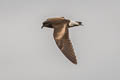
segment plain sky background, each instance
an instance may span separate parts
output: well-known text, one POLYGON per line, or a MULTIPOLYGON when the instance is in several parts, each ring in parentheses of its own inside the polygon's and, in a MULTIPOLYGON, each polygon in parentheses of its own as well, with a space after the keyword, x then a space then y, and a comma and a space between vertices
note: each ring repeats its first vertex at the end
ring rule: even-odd
POLYGON ((120 0, 0 0, 0 80, 120 80, 120 0), (64 56, 57 47, 53 38, 53 30, 45 28, 41 29, 42 22, 46 19, 50 17, 62 17, 60 16, 77 21, 82 21, 84 25, 79 27, 73 28, 70 29, 70 36, 78 61, 78 65, 73 64, 67 59, 64 56))

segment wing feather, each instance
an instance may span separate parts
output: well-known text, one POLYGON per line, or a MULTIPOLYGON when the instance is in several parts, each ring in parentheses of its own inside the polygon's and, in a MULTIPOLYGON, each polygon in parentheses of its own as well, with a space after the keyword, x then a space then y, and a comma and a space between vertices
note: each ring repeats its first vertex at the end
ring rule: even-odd
POLYGON ((73 49, 72 44, 69 38, 69 34, 67 24, 62 24, 54 26, 58 28, 54 28, 54 34, 53 35, 55 40, 58 47, 61 51, 72 63, 77 64, 77 60, 73 49))

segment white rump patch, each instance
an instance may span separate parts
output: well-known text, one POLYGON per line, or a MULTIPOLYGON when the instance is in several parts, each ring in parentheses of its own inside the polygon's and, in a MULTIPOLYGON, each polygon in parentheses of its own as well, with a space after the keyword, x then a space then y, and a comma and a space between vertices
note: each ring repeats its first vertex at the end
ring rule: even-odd
POLYGON ((75 21, 70 21, 69 26, 79 25, 79 23, 75 21))

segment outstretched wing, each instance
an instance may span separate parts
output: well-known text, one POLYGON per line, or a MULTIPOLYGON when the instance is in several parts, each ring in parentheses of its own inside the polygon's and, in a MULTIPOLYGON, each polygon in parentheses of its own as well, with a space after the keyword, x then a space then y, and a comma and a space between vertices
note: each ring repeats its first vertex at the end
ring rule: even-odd
POLYGON ((70 40, 69 37, 68 27, 67 24, 60 24, 53 26, 55 27, 54 30, 54 34, 53 35, 55 40, 58 47, 61 51, 72 63, 77 64, 77 62, 75 54, 70 40))

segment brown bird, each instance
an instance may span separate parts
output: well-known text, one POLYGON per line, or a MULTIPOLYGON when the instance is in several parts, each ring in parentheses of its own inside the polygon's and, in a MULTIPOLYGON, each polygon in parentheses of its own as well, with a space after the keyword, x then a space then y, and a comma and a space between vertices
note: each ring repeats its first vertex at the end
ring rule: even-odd
POLYGON ((63 17, 59 17, 55 18, 49 18, 45 21, 43 22, 43 26, 41 28, 45 27, 49 28, 53 28, 54 30, 53 37, 54 35, 54 40, 55 40, 58 47, 61 51, 72 63, 77 64, 77 60, 72 46, 71 42, 69 38, 69 32, 68 28, 70 28, 76 26, 82 25, 82 22, 77 21, 73 21, 66 19, 63 17))

